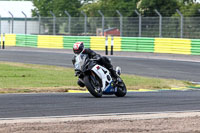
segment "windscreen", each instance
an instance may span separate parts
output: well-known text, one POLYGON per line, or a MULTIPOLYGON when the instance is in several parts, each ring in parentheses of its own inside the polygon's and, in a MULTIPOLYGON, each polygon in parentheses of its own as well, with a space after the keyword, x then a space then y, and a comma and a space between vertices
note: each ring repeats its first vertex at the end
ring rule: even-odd
POLYGON ((87 57, 87 55, 85 54, 80 54, 76 56, 75 61, 76 61, 74 66, 75 68, 75 70, 81 70, 81 68, 84 64, 87 57))

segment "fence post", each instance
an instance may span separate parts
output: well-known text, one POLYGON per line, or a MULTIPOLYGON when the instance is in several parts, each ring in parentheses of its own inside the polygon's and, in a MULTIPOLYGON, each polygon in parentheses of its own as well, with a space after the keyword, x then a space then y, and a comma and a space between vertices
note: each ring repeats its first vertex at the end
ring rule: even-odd
POLYGON ((162 16, 157 10, 156 8, 155 10, 156 13, 159 17, 159 37, 162 37, 162 16))
POLYGON ((99 9, 98 12, 102 17, 102 34, 104 37, 104 15, 103 14, 99 9))
POLYGON ((112 35, 111 40, 111 53, 109 54, 113 55, 114 42, 114 37, 112 35))
POLYGON ((66 10, 65 13, 68 17, 68 31, 70 35, 71 32, 71 16, 66 10))
POLYGON ((27 16, 22 10, 22 13, 25 17, 25 34, 27 34, 27 16))
POLYGON ((176 8, 177 13, 181 16, 181 23, 180 34, 180 38, 183 38, 183 16, 181 12, 177 9, 176 8))
POLYGON ((1 14, 0 16, 0 36, 1 34, 1 14))
POLYGON ((135 9, 135 13, 138 15, 139 19, 139 37, 141 37, 142 24, 142 18, 140 13, 136 10, 135 9))
POLYGON ((123 32, 123 16, 117 9, 116 11, 120 17, 120 36, 124 35, 122 34, 123 32))
POLYGON ((55 15, 51 10, 50 13, 53 17, 53 35, 57 34, 56 33, 55 28, 56 30, 56 19, 55 15))
POLYGON ((87 16, 85 12, 81 11, 81 14, 85 15, 84 16, 84 20, 85 18, 84 23, 84 32, 86 36, 87 30, 87 16))
POLYGON ((106 38, 105 42, 106 40, 105 45, 105 54, 108 55, 108 36, 106 36, 106 38))
POLYGON ((39 14, 38 18, 39 16, 38 20, 39 18, 39 36, 41 33, 41 16, 39 14))
POLYGON ((3 43, 3 38, 1 32, 1 14, 0 16, 0 31, 1 39, 0 48, 0 50, 3 43))
POLYGON ((14 29, 14 18, 13 14, 9 11, 8 11, 12 18, 12 31, 11 29, 12 33, 13 35, 14 29))
POLYGON ((4 35, 0 34, 1 36, 1 40, 0 41, 1 41, 0 45, 0 49, 1 49, 3 42, 3 36, 4 35))
POLYGON ((41 18, 40 14, 36 12, 36 13, 38 17, 38 21, 39 25, 38 29, 39 27, 38 31, 39 29, 39 36, 41 33, 41 18))
POLYGON ((1 38, 2 42, 2 44, 1 42, 2 46, 2 49, 5 49, 5 34, 3 33, 2 37, 1 35, 2 39, 1 38))

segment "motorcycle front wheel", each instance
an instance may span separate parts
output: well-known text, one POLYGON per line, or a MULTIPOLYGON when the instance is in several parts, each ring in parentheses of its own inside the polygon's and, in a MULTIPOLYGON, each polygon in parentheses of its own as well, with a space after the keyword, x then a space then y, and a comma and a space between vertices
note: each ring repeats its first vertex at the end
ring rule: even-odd
POLYGON ((86 75, 84 78, 84 82, 86 87, 91 94, 95 97, 100 98, 98 97, 102 97, 102 92, 101 87, 98 83, 98 81, 95 77, 95 76, 90 75, 86 75))
POLYGON ((124 97, 126 95, 127 91, 125 83, 124 83, 122 79, 121 83, 117 84, 117 92, 114 94, 118 97, 124 97))

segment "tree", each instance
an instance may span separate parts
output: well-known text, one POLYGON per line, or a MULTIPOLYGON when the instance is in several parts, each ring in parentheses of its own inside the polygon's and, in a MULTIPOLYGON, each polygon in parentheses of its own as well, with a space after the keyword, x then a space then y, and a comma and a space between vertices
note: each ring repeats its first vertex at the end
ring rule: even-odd
MULTIPOLYGON (((33 0, 33 5, 34 3, 35 9, 31 12, 33 12, 33 16, 37 16, 37 14, 40 14, 40 16, 45 17, 52 17, 51 13, 49 12, 52 11, 55 15, 57 17, 65 17, 67 16, 64 11, 67 10, 72 17, 76 17, 81 15, 80 14, 79 9, 82 5, 80 0, 33 0)), ((46 18, 41 20, 41 24, 44 28, 44 29, 48 31, 49 32, 43 34, 53 34, 53 22, 51 18, 46 18)), ((63 31, 66 29, 66 25, 61 25, 65 22, 61 19, 56 19, 56 27, 55 25, 56 34, 58 34, 60 30, 64 30, 63 31)))
POLYGON ((115 17, 119 15, 116 12, 116 10, 118 10, 124 15, 122 16, 130 17, 135 16, 134 10, 137 8, 137 2, 140 0, 99 0, 96 2, 90 3, 83 5, 84 6, 80 9, 84 11, 89 15, 87 16, 99 16, 99 13, 96 11, 100 10, 102 11, 105 17, 115 17))
MULTIPOLYGON (((139 0, 98 0, 98 1, 86 4, 85 3, 81 9, 82 10, 89 16, 94 18, 88 18, 89 26, 88 26, 91 31, 96 31, 96 27, 101 28, 101 25, 98 23, 102 21, 99 12, 98 14, 98 10, 101 10, 105 17, 105 22, 104 27, 105 29, 114 28, 120 28, 120 20, 119 15, 116 11, 118 9, 123 16, 123 22, 129 24, 136 24, 133 22, 133 18, 131 19, 127 18, 130 17, 136 17, 137 15, 134 10, 136 10, 137 6, 137 4, 139 0), (98 19, 97 17, 98 15, 98 19)), ((128 29, 128 31, 132 30, 133 31, 137 31, 133 28, 135 27, 127 26, 126 26, 122 28, 124 29, 128 29)), ((123 34, 124 36, 128 36, 129 33, 128 32, 123 34)), ((137 21, 136 23, 138 24, 137 21)))
POLYGON ((42 16, 46 17, 49 16, 53 16, 50 13, 51 10, 55 15, 59 17, 65 16, 67 15, 63 12, 66 10, 72 15, 70 16, 79 16, 80 12, 79 14, 79 9, 81 6, 81 1, 79 0, 33 0, 33 3, 36 8, 31 12, 33 12, 33 16, 37 16, 37 12, 38 13, 42 16))
POLYGON ((180 8, 180 12, 182 13, 184 17, 189 17, 200 16, 200 14, 198 10, 200 9, 200 4, 199 3, 193 4, 192 3, 190 4, 182 5, 180 8))
MULTIPOLYGON (((184 37, 191 38, 191 37, 196 38, 200 37, 199 36, 200 26, 199 28, 200 19, 199 21, 200 12, 199 14, 200 5, 199 3, 195 3, 191 2, 185 3, 186 2, 182 3, 181 4, 180 11, 183 15, 184 17, 183 22, 184 20, 184 28, 183 26, 184 33, 184 37)), ((177 13, 175 14, 174 15, 175 17, 179 16, 179 14, 177 13)))
POLYGON ((156 15, 154 10, 156 9, 164 16, 172 16, 176 11, 176 9, 179 9, 179 4, 178 0, 141 0, 139 4, 138 3, 138 7, 141 13, 145 16, 158 16, 156 15))
POLYGON ((191 4, 192 3, 193 4, 198 0, 177 0, 180 2, 184 4, 191 4))

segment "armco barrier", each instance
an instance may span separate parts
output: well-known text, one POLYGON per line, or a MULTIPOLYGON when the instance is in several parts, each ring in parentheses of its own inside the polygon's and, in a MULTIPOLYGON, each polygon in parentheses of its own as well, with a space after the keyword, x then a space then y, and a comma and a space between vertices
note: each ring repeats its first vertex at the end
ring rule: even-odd
POLYGON ((37 41, 38 43, 37 37, 38 39, 37 35, 16 35, 16 46, 32 47, 37 47, 37 41))
POLYGON ((189 39, 182 39, 166 38, 155 38, 154 47, 154 52, 157 53, 165 53, 180 54, 191 54, 191 40, 189 39))
POLYGON ((128 51, 143 52, 154 52, 154 38, 139 38, 127 37, 123 37, 121 43, 122 41, 122 47, 121 45, 122 51, 128 51))
POLYGON ((57 36, 43 35, 38 35, 38 40, 37 47, 40 48, 63 48, 63 37, 61 36, 57 36))
POLYGON ((16 44, 16 35, 14 34, 5 34, 5 46, 15 46, 16 44))
MULTIPOLYGON (((102 37, 92 36, 90 38, 90 48, 94 50, 105 50, 105 45, 106 37, 102 37)), ((121 51, 121 37, 114 37, 114 49, 112 50, 117 51, 121 51)), ((111 48, 111 37, 108 37, 108 49, 110 52, 111 48)))
POLYGON ((92 36, 90 39, 90 48, 94 50, 105 50, 105 37, 100 37, 92 36))
POLYGON ((194 55, 200 55, 200 39, 191 39, 191 54, 194 55))
POLYGON ((63 36, 63 47, 66 49, 72 49, 74 43, 78 41, 80 41, 84 42, 85 47, 88 48, 90 47, 90 37, 88 36, 63 36))
MULTIPOLYGON (((115 37, 113 38, 114 42, 114 51, 125 51, 146 52, 163 53, 180 54, 185 54, 200 55, 200 39, 189 39, 167 38, 154 38, 134 37, 115 37)), ((72 49, 74 43, 78 41, 83 41, 86 47, 95 50, 105 50, 105 45, 106 37, 92 36, 61 36, 39 35, 21 35, 9 34, 5 34, 5 46, 22 46, 29 47, 50 48, 57 48, 72 49)), ((110 52, 111 44, 111 37, 108 37, 108 49, 110 52)))
POLYGON ((154 52, 154 38, 138 38, 138 51, 141 52, 154 52))

